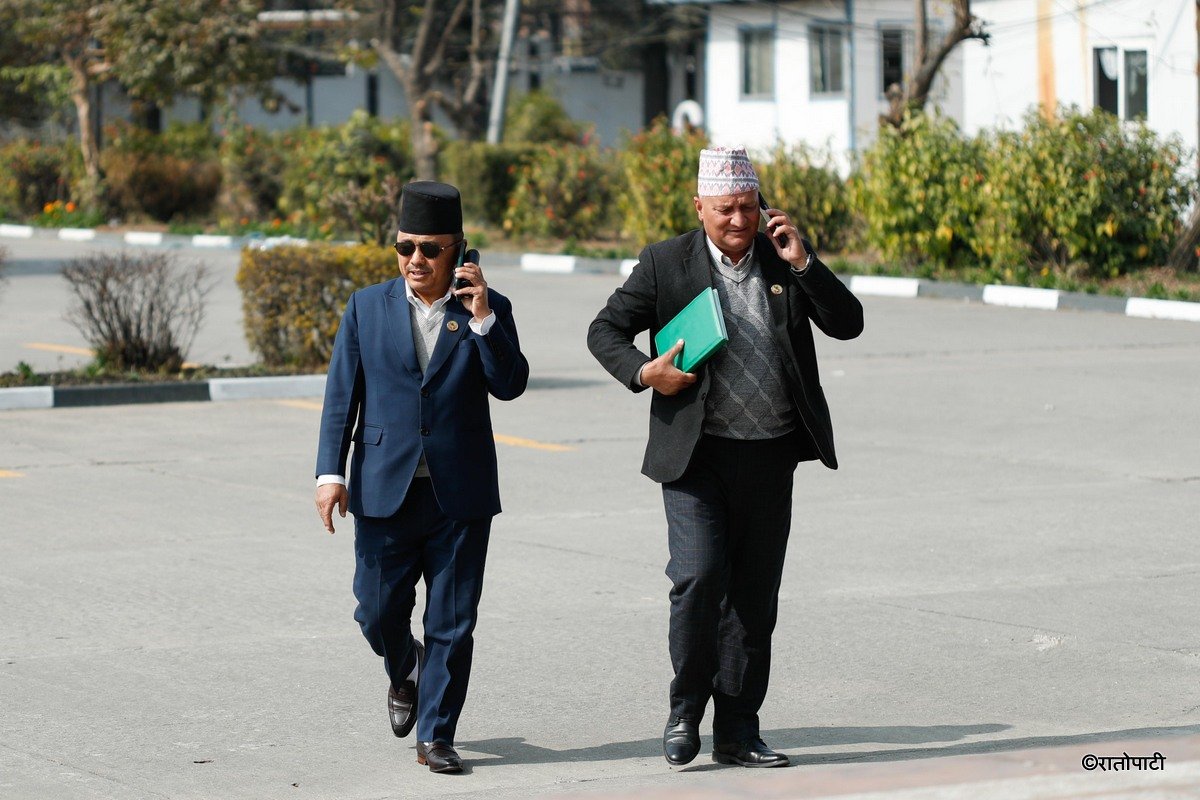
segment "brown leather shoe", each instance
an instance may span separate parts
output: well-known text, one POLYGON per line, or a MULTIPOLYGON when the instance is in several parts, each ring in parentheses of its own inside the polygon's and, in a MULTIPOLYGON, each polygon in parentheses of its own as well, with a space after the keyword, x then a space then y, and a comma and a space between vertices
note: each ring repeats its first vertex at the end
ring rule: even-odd
POLYGON ((388 695, 388 706, 389 716, 393 732, 396 737, 403 738, 411 731, 417 719, 418 701, 418 694, 417 689, 420 678, 420 672, 424 657, 424 646, 419 642, 414 642, 418 664, 416 681, 408 680, 402 681, 399 687, 390 684, 388 695))
POLYGON ((440 773, 460 773, 462 769, 462 760, 451 745, 439 742, 422 742, 418 741, 416 746, 417 752, 417 763, 421 765, 428 765, 431 772, 440 773))

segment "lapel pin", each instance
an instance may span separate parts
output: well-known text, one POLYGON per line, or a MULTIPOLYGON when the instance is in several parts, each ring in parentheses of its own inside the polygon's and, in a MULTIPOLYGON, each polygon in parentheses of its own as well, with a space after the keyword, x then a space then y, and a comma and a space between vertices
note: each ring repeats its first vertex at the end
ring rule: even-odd
POLYGON ((777 295, 782 294, 784 290, 782 286, 778 284, 774 284, 770 288, 771 293, 777 295))
POLYGON ((459 326, 458 322, 454 320, 450 320, 447 324, 447 328, 450 332, 454 332, 458 330, 459 326))

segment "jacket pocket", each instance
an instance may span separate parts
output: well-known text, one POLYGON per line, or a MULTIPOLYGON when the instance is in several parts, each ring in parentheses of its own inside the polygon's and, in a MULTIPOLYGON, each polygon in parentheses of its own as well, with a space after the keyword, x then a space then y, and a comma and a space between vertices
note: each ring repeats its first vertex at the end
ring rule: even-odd
POLYGON ((364 423, 359 430, 354 438, 355 442, 360 442, 367 445, 377 445, 380 443, 384 429, 382 425, 364 423))

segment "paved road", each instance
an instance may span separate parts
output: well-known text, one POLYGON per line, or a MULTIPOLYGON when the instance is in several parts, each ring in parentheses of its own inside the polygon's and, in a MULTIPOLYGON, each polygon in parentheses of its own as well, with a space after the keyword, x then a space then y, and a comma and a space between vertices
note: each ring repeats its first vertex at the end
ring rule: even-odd
MULTIPOLYGON (((526 397, 493 407, 497 433, 527 442, 499 446, 505 511, 494 527, 471 692, 459 731, 470 774, 434 777, 415 765, 410 741, 395 741, 386 725, 382 670, 352 622, 350 520, 328 537, 310 509, 317 403, 265 401, 5 412, 0 419, 0 798, 253 798, 516 797, 714 792, 800 797, 884 774, 883 786, 915 786, 913 772, 985 778, 1035 751, 1102 791, 1133 792, 1156 777, 1194 778, 1200 719, 1200 558, 1196 538, 1200 507, 1200 327, 1084 313, 1020 311, 933 300, 867 299, 867 331, 853 343, 821 342, 822 374, 837 428, 841 471, 801 466, 764 732, 799 763, 783 777, 719 768, 704 760, 672 773, 658 754, 668 681, 664 521, 656 487, 638 475, 648 398, 623 391, 586 355, 585 326, 618 279, 599 276, 535 276, 494 268, 491 283, 512 298, 535 380, 526 397), (1079 769, 1079 747, 1117 756, 1150 736, 1168 768, 1131 785, 1079 769)), ((0 309, 0 342, 13 342, 12 297, 32 289, 13 276, 0 309)), ((1026 784, 1030 798, 1072 795, 1026 784)), ((208 335, 236 340, 233 327, 208 335)))

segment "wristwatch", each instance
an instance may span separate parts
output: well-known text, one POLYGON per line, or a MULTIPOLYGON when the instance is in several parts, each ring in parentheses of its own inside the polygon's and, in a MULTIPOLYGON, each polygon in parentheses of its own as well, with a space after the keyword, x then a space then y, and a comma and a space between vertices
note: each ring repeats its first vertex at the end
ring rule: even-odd
POLYGON ((816 254, 815 249, 811 242, 805 238, 801 238, 801 242, 807 256, 805 265, 801 268, 791 267, 793 273, 797 275, 803 275, 809 269, 816 258, 816 254))

